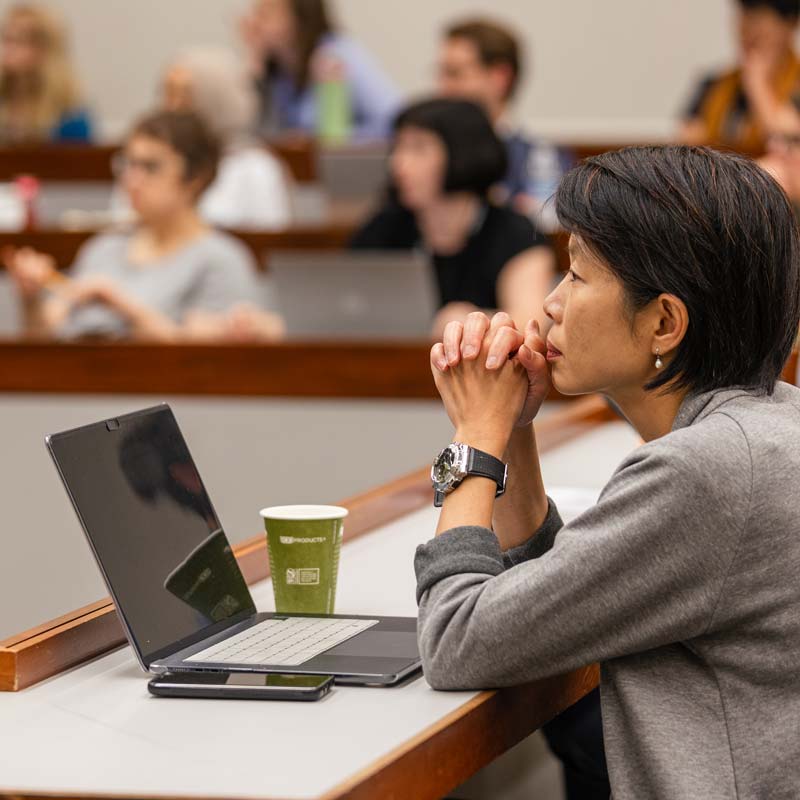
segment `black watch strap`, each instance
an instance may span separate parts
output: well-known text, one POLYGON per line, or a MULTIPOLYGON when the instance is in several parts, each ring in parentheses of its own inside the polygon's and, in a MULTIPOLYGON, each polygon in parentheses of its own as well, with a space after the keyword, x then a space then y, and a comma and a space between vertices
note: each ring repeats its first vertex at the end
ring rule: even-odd
POLYGON ((495 482, 497 487, 495 496, 500 497, 505 491, 507 475, 507 465, 490 454, 463 444, 458 444, 457 447, 468 448, 468 455, 465 468, 458 480, 442 490, 437 490, 437 483, 433 473, 437 463, 436 461, 432 470, 432 478, 434 486, 434 507, 441 507, 447 494, 460 485, 465 478, 471 475, 486 478, 495 482))
POLYGON ((470 448, 467 469, 468 474, 484 477, 495 481, 497 488, 496 496, 501 496, 505 490, 507 467, 503 462, 491 455, 483 451, 474 448, 470 448))

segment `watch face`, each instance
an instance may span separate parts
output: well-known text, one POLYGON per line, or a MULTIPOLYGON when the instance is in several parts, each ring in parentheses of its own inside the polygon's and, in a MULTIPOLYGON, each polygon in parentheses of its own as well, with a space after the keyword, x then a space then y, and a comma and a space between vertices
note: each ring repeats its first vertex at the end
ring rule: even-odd
POLYGON ((440 484, 448 483, 453 478, 453 468, 457 459, 457 452, 455 448, 451 447, 445 448, 437 459, 433 467, 433 479, 435 483, 440 484))

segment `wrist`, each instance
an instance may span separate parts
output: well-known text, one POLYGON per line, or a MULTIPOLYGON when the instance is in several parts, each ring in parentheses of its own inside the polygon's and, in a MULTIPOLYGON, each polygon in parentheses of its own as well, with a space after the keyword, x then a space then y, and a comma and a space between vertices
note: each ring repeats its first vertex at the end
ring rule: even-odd
POLYGON ((487 453, 502 461, 507 448, 511 432, 500 431, 472 430, 466 427, 456 428, 453 441, 464 444, 487 453))

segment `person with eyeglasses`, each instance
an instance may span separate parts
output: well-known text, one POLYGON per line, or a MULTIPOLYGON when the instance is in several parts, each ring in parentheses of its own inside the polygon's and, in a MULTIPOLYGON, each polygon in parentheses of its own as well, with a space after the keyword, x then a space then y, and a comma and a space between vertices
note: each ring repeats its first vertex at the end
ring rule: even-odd
POLYGON ((267 338, 281 333, 281 324, 249 304, 258 292, 252 256, 239 241, 208 226, 198 212, 198 200, 215 177, 221 146, 200 117, 191 112, 164 112, 153 113, 138 122, 128 137, 119 165, 122 184, 137 218, 129 229, 97 235, 84 245, 67 275, 58 272, 52 257, 26 248, 2 252, 3 260, 19 292, 25 332, 31 336, 71 339, 88 337, 131 338, 165 342, 238 337, 242 329, 248 334, 241 338, 267 338))

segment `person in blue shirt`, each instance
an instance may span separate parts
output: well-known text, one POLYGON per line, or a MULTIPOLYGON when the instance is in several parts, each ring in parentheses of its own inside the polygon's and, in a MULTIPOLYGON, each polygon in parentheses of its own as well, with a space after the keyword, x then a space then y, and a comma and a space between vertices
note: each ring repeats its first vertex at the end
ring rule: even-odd
POLYGON ((69 57, 66 32, 60 20, 48 11, 35 4, 19 4, 12 7, 0 26, 0 143, 6 144, 46 142, 88 142, 92 136, 92 125, 69 57))
POLYGON ((553 195, 562 176, 572 164, 573 159, 569 153, 545 141, 532 137, 510 122, 510 106, 520 82, 523 70, 523 55, 519 42, 509 30, 489 19, 475 18, 457 22, 446 29, 441 43, 438 67, 438 90, 443 96, 467 98, 482 104, 507 147, 508 168, 505 178, 497 188, 495 199, 509 204, 519 212, 536 218, 538 226, 546 231, 557 227, 553 208, 547 202, 553 195))
POLYGON ((388 135, 392 119, 399 108, 399 94, 373 57, 352 39, 336 30, 324 0, 256 0, 250 12, 241 20, 240 31, 245 46, 251 71, 258 85, 262 101, 261 132, 270 133, 290 130, 314 134, 325 133, 326 122, 320 108, 322 86, 334 84, 344 88, 337 99, 347 107, 337 112, 347 116, 345 138, 357 140, 383 139, 388 135))

